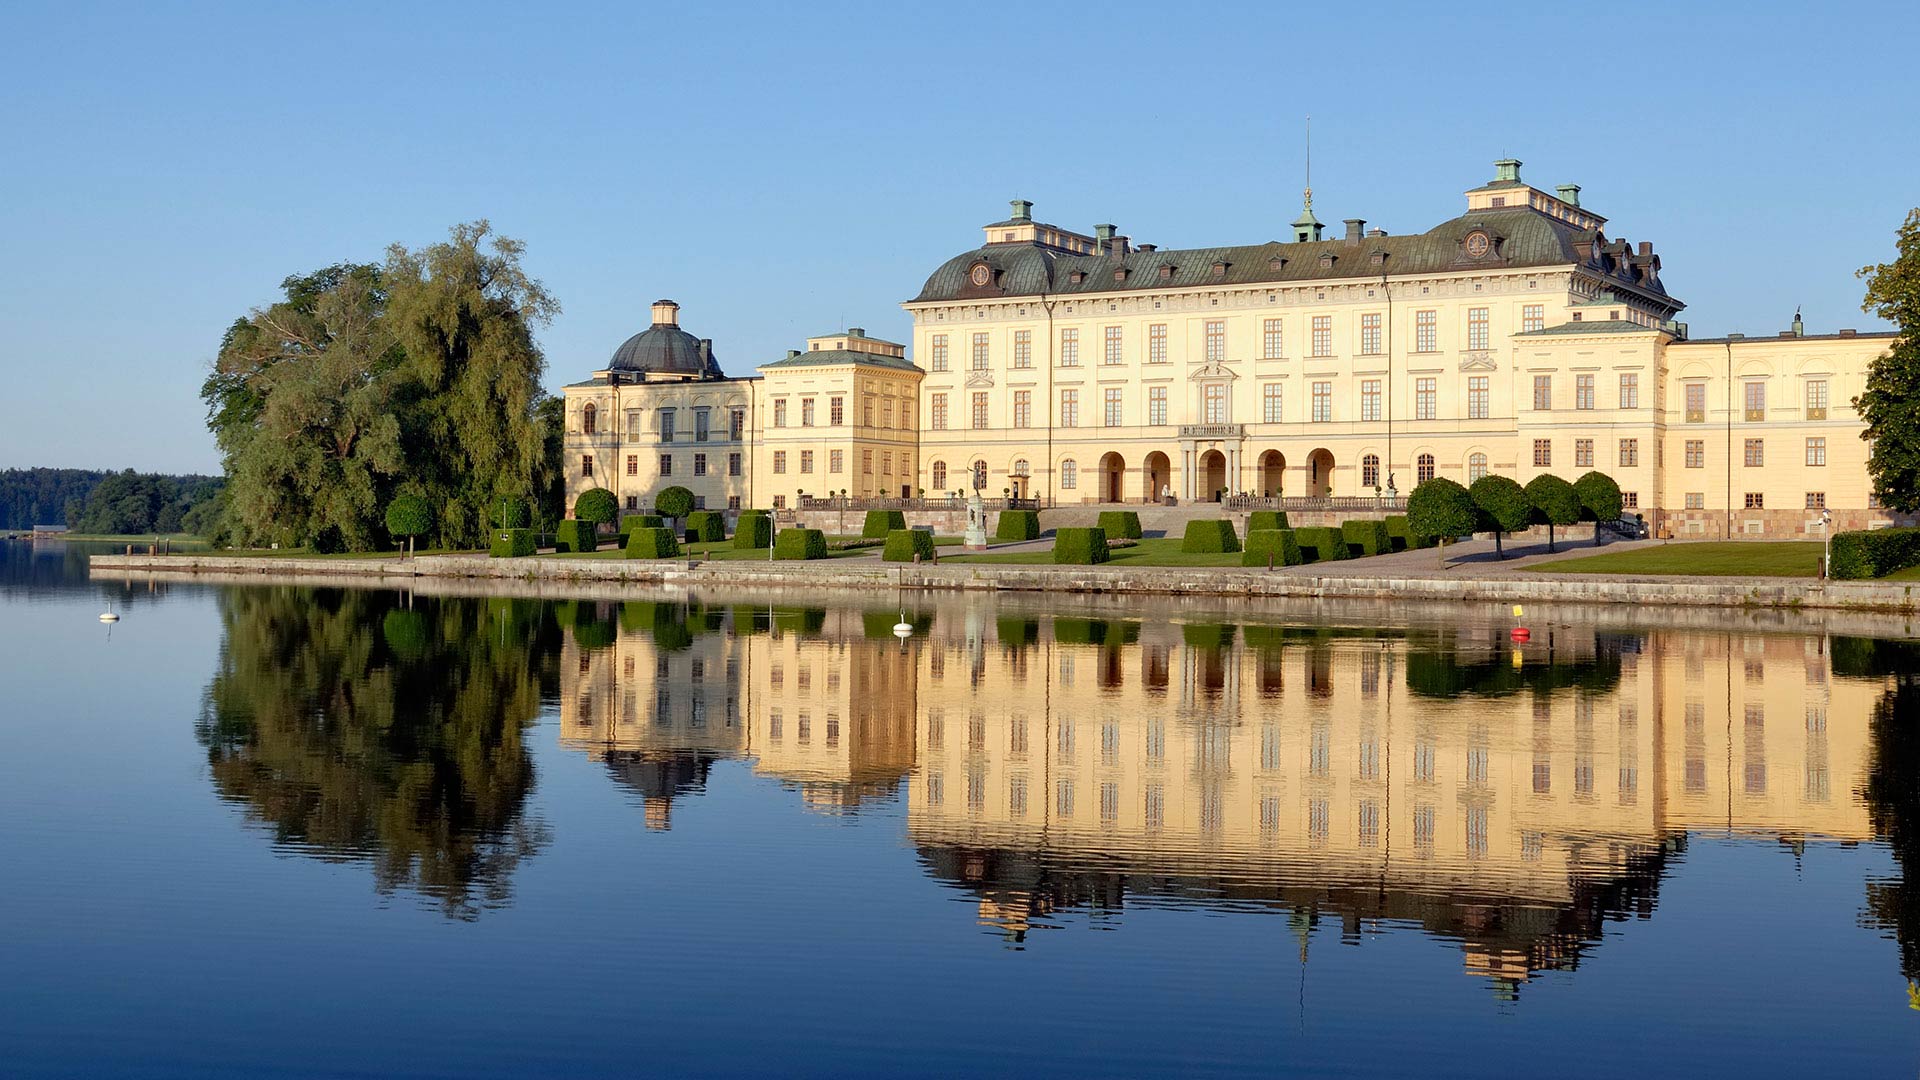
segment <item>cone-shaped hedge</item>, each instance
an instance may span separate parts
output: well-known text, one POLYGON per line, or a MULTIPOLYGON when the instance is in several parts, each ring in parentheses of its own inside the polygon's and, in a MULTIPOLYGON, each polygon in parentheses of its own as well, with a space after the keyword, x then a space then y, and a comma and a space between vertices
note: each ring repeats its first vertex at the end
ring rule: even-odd
POLYGON ((687 517, 686 536, 689 542, 715 543, 725 540, 724 515, 721 511, 696 510, 687 517))
POLYGON ((490 555, 495 558, 522 557, 534 555, 537 549, 533 530, 522 528, 495 531, 490 545, 490 555))
POLYGON ((1349 557, 1347 542, 1340 530, 1327 527, 1306 527, 1293 530, 1303 561, 1307 563, 1345 559, 1349 557))
POLYGON ((736 529, 732 544, 735 549, 765 549, 771 545, 773 532, 772 521, 763 511, 747 511, 742 513, 736 524, 736 529))
POLYGON ((1256 530, 1280 530, 1289 529, 1290 525, 1285 511, 1258 510, 1250 512, 1247 528, 1249 535, 1256 530))
POLYGON ((598 543, 596 525, 592 522, 575 519, 568 519, 560 522, 557 526, 555 548, 557 552, 574 553, 596 551, 598 543))
POLYGON ((1138 513, 1134 511, 1121 510, 1119 511, 1102 511, 1098 517, 1098 523, 1110 538, 1140 539, 1143 535, 1138 513))
POLYGON ((664 527, 650 528, 637 528, 630 531, 625 550, 625 557, 630 559, 671 558, 680 554, 679 546, 672 529, 664 527))
POLYGON ((1367 556, 1377 555, 1391 551, 1391 541, 1386 522, 1379 520, 1353 520, 1343 523, 1341 528, 1344 538, 1351 547, 1357 549, 1356 554, 1367 556))
POLYGON ((805 528, 789 528, 780 530, 776 538, 773 556, 775 560, 814 560, 828 558, 828 550, 825 535, 822 530, 805 528))
POLYGON ((1061 528, 1056 530, 1052 561, 1056 564, 1079 565, 1089 565, 1108 562, 1110 558, 1106 534, 1102 528, 1061 528))
POLYGON ((1303 561, 1301 550, 1292 529, 1260 529, 1249 531, 1245 541, 1242 565, 1260 567, 1269 566, 1269 555, 1274 566, 1300 565, 1303 561))
POLYGON ((906 525, 903 512, 898 510, 870 510, 866 512, 861 534, 863 538, 874 538, 883 539, 889 536, 892 531, 905 529, 906 525))
POLYGON ((1195 520, 1188 522, 1181 549, 1182 553, 1231 553, 1241 551, 1241 546, 1229 520, 1195 520))
POLYGON ((882 557, 885 562, 913 562, 917 558, 923 561, 930 561, 934 557, 935 549, 932 532, 920 529, 897 529, 887 535, 882 557))
POLYGON ((1412 531, 1409 518, 1405 515, 1387 515, 1385 521, 1394 551, 1421 549, 1433 546, 1434 538, 1421 536, 1412 531))
POLYGON ((624 545, 625 538, 636 528, 657 528, 665 526, 665 519, 658 515, 646 514, 631 514, 621 517, 618 527, 618 533, 624 545))
POLYGON ((1030 540, 1038 538, 1041 532, 1037 511, 1020 511, 1011 510, 1001 512, 996 525, 995 540, 1014 542, 1030 540))

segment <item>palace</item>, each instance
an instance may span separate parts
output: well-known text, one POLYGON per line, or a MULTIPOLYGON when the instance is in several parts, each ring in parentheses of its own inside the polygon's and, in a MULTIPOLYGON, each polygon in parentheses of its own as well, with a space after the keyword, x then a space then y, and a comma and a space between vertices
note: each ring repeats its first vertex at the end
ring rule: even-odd
POLYGON ((1307 202, 1283 239, 1245 246, 1161 250, 1100 224, 1089 235, 1038 221, 1023 199, 971 249, 946 260, 904 306, 913 318, 912 350, 850 330, 815 338, 750 379, 721 376, 708 344, 679 329, 675 304, 655 304, 653 327, 629 340, 593 379, 567 388, 569 494, 606 485, 631 509, 667 483, 685 483, 705 505, 798 507, 804 495, 899 498, 972 489, 1059 505, 1260 497, 1307 498, 1404 494, 1425 479, 1607 472, 1656 530, 1678 536, 1819 534, 1821 510, 1832 510, 1835 528, 1860 528, 1892 520, 1870 500, 1861 423, 1850 404, 1891 334, 1807 334, 1798 316, 1778 337, 1690 339, 1651 243, 1612 239, 1572 183, 1548 193, 1521 180, 1518 160, 1496 161, 1494 180, 1465 192, 1465 212, 1422 233, 1392 235, 1357 218, 1331 239, 1307 202))

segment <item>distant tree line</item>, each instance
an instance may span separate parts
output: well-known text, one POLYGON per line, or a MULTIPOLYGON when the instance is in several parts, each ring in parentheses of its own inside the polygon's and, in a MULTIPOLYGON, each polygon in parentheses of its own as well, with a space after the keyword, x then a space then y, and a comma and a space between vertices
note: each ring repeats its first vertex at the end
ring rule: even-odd
POLYGON ((219 477, 72 469, 28 468, 0 470, 0 529, 27 529, 37 525, 66 525, 75 532, 117 534, 205 532, 216 522, 223 481, 219 477))

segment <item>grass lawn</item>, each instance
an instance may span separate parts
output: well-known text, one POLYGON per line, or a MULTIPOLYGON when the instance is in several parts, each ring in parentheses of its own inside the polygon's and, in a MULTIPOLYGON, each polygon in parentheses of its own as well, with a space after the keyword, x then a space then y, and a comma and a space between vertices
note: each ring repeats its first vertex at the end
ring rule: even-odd
POLYGON ((1546 572, 1634 575, 1742 576, 1815 577, 1823 547, 1820 542, 1784 541, 1773 542, 1759 541, 1741 542, 1677 541, 1657 546, 1550 562, 1531 568, 1546 572))
POLYGON ((1888 575, 1880 580, 1897 581, 1920 581, 1920 566, 1915 566, 1888 575))
MULTIPOLYGON (((768 561, 768 549, 734 549, 730 539, 726 541, 690 544, 682 542, 680 555, 673 557, 679 559, 698 559, 716 561, 745 561, 749 560, 768 561)), ((592 553, 543 553, 540 558, 575 559, 621 559, 625 557, 624 549, 608 540, 607 545, 592 553)), ((846 558, 879 553, 880 548, 875 547, 844 551, 830 551, 827 558, 846 558)))
MULTIPOLYGON (((1211 566, 1241 566, 1241 553, 1185 553, 1180 550, 1182 538, 1143 538, 1132 547, 1111 549, 1109 565, 1184 567, 1211 566)), ((1052 564, 1052 551, 1048 549, 998 554, 941 555, 941 562, 992 564, 1052 564)))

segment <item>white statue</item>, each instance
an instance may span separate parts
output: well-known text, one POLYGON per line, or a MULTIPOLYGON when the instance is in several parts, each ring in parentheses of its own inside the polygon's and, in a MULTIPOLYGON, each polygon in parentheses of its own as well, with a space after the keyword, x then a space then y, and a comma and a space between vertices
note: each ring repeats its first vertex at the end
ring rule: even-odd
POLYGON ((987 545, 986 526, 986 510, 978 489, 974 489, 968 494, 966 527, 963 542, 964 549, 975 551, 985 549, 987 545))

